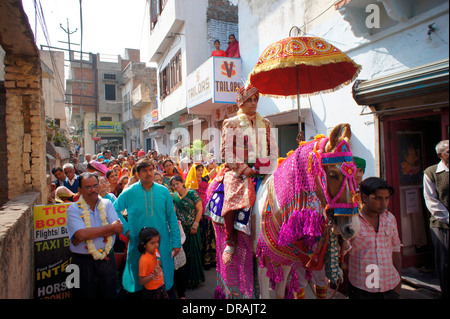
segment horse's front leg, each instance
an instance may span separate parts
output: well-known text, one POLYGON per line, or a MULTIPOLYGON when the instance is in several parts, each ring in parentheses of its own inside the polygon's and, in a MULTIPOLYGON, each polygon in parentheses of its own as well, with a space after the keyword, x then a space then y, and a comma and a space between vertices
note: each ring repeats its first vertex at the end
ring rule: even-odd
POLYGON ((285 291, 287 280, 288 277, 292 267, 290 266, 283 266, 283 280, 277 284, 276 283, 275 290, 275 295, 276 299, 284 299, 285 295, 285 291))
MULTIPOLYGON (((270 299, 270 295, 269 291, 270 287, 270 281, 266 274, 267 272, 267 268, 264 268, 258 267, 258 279, 260 291, 260 298, 263 299, 270 299)), ((258 259, 258 266, 259 264, 259 257, 258 259)))

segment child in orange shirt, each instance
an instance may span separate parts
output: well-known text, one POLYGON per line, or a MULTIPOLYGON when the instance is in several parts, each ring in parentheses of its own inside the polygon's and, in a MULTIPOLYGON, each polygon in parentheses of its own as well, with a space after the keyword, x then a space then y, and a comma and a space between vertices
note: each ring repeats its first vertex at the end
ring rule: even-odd
POLYGON ((144 299, 168 299, 168 294, 165 288, 163 271, 161 267, 161 258, 158 250, 160 241, 160 233, 154 228, 148 227, 144 227, 139 234, 139 240, 140 240, 138 248, 142 255, 139 261, 139 284, 144 285, 143 296, 144 299))

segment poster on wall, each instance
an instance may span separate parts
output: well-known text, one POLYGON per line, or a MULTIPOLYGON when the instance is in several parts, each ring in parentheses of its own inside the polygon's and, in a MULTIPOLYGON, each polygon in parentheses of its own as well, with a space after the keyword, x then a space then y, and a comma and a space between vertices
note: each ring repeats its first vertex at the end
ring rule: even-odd
POLYGON ((423 156, 422 151, 423 150, 422 143, 422 132, 410 132, 404 131, 402 132, 397 132, 397 141, 399 149, 398 153, 399 155, 399 181, 400 185, 418 185, 422 183, 423 174, 422 159, 423 156))
POLYGON ((63 203, 65 204, 45 205, 39 205, 34 207, 34 242, 35 264, 35 290, 34 295, 35 299, 69 299, 71 296, 71 292, 66 286, 65 282, 68 275, 65 271, 67 266, 71 263, 71 253, 69 247, 69 239, 66 225, 67 219, 67 208, 73 203, 63 203))

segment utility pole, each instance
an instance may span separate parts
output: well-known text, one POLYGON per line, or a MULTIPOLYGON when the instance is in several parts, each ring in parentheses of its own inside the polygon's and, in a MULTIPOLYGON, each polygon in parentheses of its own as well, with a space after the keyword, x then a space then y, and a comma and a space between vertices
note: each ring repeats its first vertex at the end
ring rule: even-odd
POLYGON ((69 26, 69 21, 67 18, 67 30, 60 24, 61 29, 63 29, 63 31, 67 33, 68 37, 68 43, 69 57, 69 61, 71 61, 71 46, 70 35, 74 33, 78 30, 77 28, 73 31, 71 33, 69 26))
MULTIPOLYGON (((79 93, 80 113, 81 119, 81 123, 84 131, 84 126, 83 105, 83 99, 82 95, 83 85, 83 53, 81 48, 80 52, 81 56, 80 57, 80 76, 79 93)), ((74 33, 78 30, 77 28, 73 31, 70 30, 69 23, 69 19, 67 19, 67 30, 60 24, 61 29, 65 32, 67 33, 68 39, 68 43, 67 41, 68 46, 69 56, 69 61, 71 64, 74 59, 75 61, 75 57, 72 58, 72 53, 71 46, 70 35, 74 33)), ((96 129, 97 127, 97 119, 96 121, 96 129)))

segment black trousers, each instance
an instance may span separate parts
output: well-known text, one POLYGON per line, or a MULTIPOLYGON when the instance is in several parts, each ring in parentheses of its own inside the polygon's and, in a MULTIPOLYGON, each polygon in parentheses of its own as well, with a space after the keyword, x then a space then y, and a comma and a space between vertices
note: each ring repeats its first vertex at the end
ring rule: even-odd
POLYGON ((358 288, 354 286, 349 282, 348 283, 348 289, 349 299, 399 299, 399 295, 393 290, 391 290, 384 292, 372 293, 358 288))
POLYGON ((116 282, 116 261, 114 252, 112 252, 103 260, 94 260, 90 254, 88 255, 77 254, 73 253, 71 262, 79 267, 80 279, 80 288, 71 288, 72 295, 74 299, 117 299, 116 282))
POLYGON ((448 299, 449 270, 448 266, 449 248, 449 238, 448 234, 449 230, 442 228, 431 227, 431 237, 433 245, 435 249, 435 269, 440 283, 441 289, 441 299, 448 299))

